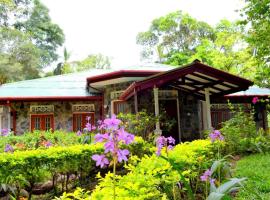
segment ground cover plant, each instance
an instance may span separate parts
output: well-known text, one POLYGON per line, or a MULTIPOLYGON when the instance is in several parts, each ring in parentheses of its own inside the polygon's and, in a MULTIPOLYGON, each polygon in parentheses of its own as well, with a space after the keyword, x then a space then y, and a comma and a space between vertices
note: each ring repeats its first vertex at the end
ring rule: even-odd
POLYGON ((257 154, 251 155, 244 157, 238 161, 236 167, 235 176, 242 177, 247 177, 247 180, 245 186, 237 194, 235 199, 240 200, 251 199, 266 200, 270 199, 270 153, 265 153, 267 154, 257 154))

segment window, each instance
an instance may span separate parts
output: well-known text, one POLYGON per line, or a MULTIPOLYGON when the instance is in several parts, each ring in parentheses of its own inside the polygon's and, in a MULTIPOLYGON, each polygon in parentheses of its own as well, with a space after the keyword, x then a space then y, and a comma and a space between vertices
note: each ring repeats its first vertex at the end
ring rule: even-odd
POLYGON ((130 112, 130 108, 127 102, 125 101, 115 100, 117 101, 113 101, 112 113, 116 115, 120 113, 126 113, 130 112))
POLYGON ((36 130, 40 130, 44 131, 53 130, 54 128, 54 126, 53 115, 35 114, 37 115, 31 115, 31 131, 36 130))
POLYGON ((77 130, 83 131, 84 127, 85 128, 87 121, 87 117, 90 117, 90 122, 93 126, 94 122, 94 113, 92 112, 90 113, 74 113, 73 116, 73 130, 74 132, 79 131, 77 130))

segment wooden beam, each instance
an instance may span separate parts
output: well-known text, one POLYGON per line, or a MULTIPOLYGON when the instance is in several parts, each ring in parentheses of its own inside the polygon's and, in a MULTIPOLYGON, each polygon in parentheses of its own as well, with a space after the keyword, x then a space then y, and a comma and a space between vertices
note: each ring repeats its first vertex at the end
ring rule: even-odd
MULTIPOLYGON (((210 88, 210 87, 214 88, 215 85, 218 84, 222 83, 224 81, 216 80, 218 81, 214 81, 207 83, 206 83, 201 87, 196 88, 193 92, 197 92, 206 88, 210 88)), ((220 91, 219 89, 218 91, 220 91)))

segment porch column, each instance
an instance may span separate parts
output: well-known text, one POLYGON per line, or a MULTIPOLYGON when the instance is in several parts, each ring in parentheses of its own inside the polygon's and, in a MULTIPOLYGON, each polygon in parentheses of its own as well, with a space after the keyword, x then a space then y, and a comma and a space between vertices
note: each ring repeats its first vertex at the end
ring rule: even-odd
POLYGON ((8 116, 7 114, 8 120, 8 126, 7 127, 9 131, 11 128, 11 113, 10 109, 11 110, 9 105, 8 110, 8 116))
POLYGON ((139 113, 138 112, 138 101, 137 92, 135 88, 134 91, 134 102, 135 110, 135 114, 139 113))
MULTIPOLYGON (((154 87, 153 92, 154 90, 154 96, 155 112, 155 116, 158 117, 159 117, 159 101, 158 92, 158 88, 154 87)), ((161 129, 160 128, 160 124, 159 119, 156 123, 156 127, 155 132, 156 135, 161 135, 162 133, 161 129)))
POLYGON ((211 115, 211 111, 210 100, 209 88, 205 88, 205 92, 206 108, 206 120, 207 128, 208 130, 212 129, 211 115))

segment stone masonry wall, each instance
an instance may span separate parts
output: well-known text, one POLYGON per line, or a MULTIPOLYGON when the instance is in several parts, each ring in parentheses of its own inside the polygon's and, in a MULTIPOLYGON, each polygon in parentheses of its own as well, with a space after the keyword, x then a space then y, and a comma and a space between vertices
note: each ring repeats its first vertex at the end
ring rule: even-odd
POLYGON ((54 105, 54 130, 59 130, 72 131, 73 129, 72 117, 73 117, 72 109, 72 105, 79 104, 94 104, 95 106, 95 121, 99 120, 100 118, 100 112, 101 106, 99 101, 55 101, 51 102, 22 102, 12 103, 12 106, 15 108, 16 112, 16 132, 17 134, 21 134, 25 132, 30 131, 30 105, 54 105))

